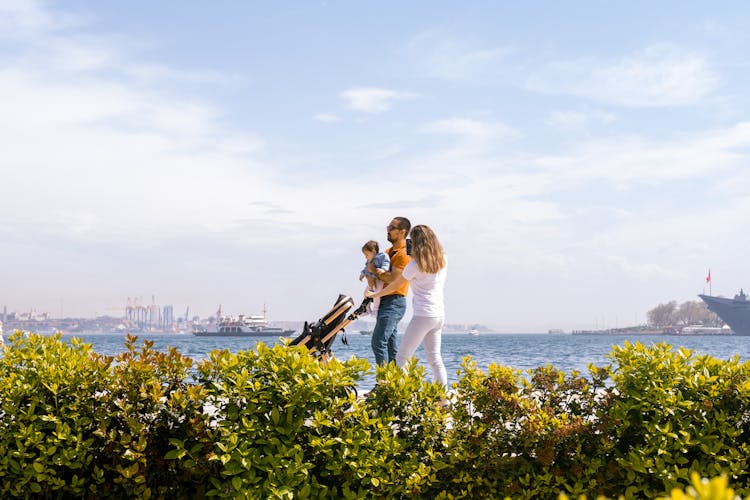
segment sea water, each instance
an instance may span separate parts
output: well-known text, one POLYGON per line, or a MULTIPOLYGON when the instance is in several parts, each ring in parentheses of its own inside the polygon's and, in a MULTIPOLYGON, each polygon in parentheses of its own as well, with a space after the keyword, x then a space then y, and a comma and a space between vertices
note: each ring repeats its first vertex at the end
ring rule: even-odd
MULTIPOLYGON (((448 374, 449 384, 457 380, 457 373, 465 356, 471 357, 481 370, 485 370, 492 363, 508 366, 522 370, 549 365, 568 373, 574 370, 588 376, 588 365, 604 366, 613 362, 609 357, 614 345, 639 342, 646 345, 664 342, 676 348, 683 347, 693 350, 697 354, 707 354, 719 359, 728 359, 736 355, 743 361, 750 360, 750 337, 736 336, 694 336, 688 337, 644 335, 574 335, 552 334, 493 334, 483 333, 479 335, 457 334, 443 334, 442 339, 442 355, 448 374)), ((252 349, 259 340, 271 345, 279 340, 272 337, 257 339, 237 337, 198 337, 191 334, 138 334, 138 346, 146 339, 153 340, 155 349, 166 351, 168 346, 174 347, 181 353, 197 361, 206 358, 213 349, 225 349, 235 353, 241 350, 252 349)), ((342 343, 342 335, 337 336, 332 347, 335 356, 341 360, 354 356, 367 359, 374 365, 374 357, 370 346, 371 336, 358 333, 346 333, 347 344, 342 343)), ((64 336, 63 340, 76 336, 92 346, 97 353, 112 355, 125 351, 125 334, 77 334, 64 336)), ((415 355, 424 366, 429 378, 431 374, 425 360, 423 350, 420 346, 415 355)), ((371 387, 374 383, 374 375, 369 375, 363 382, 362 387, 371 387)))

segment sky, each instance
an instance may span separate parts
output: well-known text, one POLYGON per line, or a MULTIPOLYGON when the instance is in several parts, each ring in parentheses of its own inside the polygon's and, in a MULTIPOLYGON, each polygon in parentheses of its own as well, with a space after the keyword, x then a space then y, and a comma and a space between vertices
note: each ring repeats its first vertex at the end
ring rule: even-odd
POLYGON ((270 320, 314 321, 326 313, 340 293, 361 298, 362 244, 373 238, 386 248, 386 225, 397 215, 434 228, 450 260, 445 293, 447 323, 479 323, 501 333, 617 327, 645 322, 647 312, 662 302, 695 300, 703 290, 729 296, 750 285, 750 170, 750 5, 744 2, 640 1, 520 2, 178 1, 0 1, 0 306, 16 312, 48 312, 54 317, 120 315, 128 298, 174 306, 175 314, 210 316, 221 303, 224 312, 256 314, 266 305, 270 320))

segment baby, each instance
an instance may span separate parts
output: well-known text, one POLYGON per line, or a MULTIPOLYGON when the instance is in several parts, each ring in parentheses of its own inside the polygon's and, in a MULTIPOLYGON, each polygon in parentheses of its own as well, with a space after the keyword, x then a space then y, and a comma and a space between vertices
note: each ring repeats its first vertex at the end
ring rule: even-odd
MULTIPOLYGON (((373 266, 377 269, 381 269, 386 272, 390 270, 390 260, 387 254, 380 252, 378 243, 373 240, 369 240, 362 248, 362 252, 366 258, 365 266, 360 273, 359 280, 367 279, 367 284, 366 291, 380 291, 383 287, 383 282, 377 278, 375 274, 367 270, 368 264, 372 262, 373 266)), ((374 314, 377 312, 380 300, 379 298, 375 298, 368 310, 374 314)))

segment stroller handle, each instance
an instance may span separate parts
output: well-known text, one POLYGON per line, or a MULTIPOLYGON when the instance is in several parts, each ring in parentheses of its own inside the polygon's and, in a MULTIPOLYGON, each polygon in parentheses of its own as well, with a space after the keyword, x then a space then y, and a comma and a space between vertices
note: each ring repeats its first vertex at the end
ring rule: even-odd
POLYGON ((331 345, 335 337, 339 332, 343 331, 345 327, 367 311, 367 306, 372 302, 372 298, 365 298, 359 306, 347 316, 345 316, 353 305, 353 299, 341 293, 336 302, 329 312, 313 324, 305 323, 303 332, 289 344, 307 346, 311 354, 316 355, 322 359, 326 359, 331 352, 331 345))

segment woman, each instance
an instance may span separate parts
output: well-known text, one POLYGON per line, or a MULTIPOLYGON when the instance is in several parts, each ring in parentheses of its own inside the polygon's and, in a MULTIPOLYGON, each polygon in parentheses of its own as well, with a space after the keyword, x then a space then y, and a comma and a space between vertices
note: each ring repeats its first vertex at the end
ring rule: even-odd
POLYGON ((423 341, 427 360, 432 370, 434 380, 447 387, 447 374, 441 355, 441 335, 445 317, 443 292, 447 271, 447 259, 441 244, 432 229, 425 225, 417 225, 411 229, 412 259, 403 270, 400 276, 379 292, 367 292, 364 296, 375 298, 388 294, 399 288, 405 281, 409 281, 413 296, 413 316, 407 328, 396 357, 396 362, 399 367, 403 367, 408 359, 412 356, 423 341))

